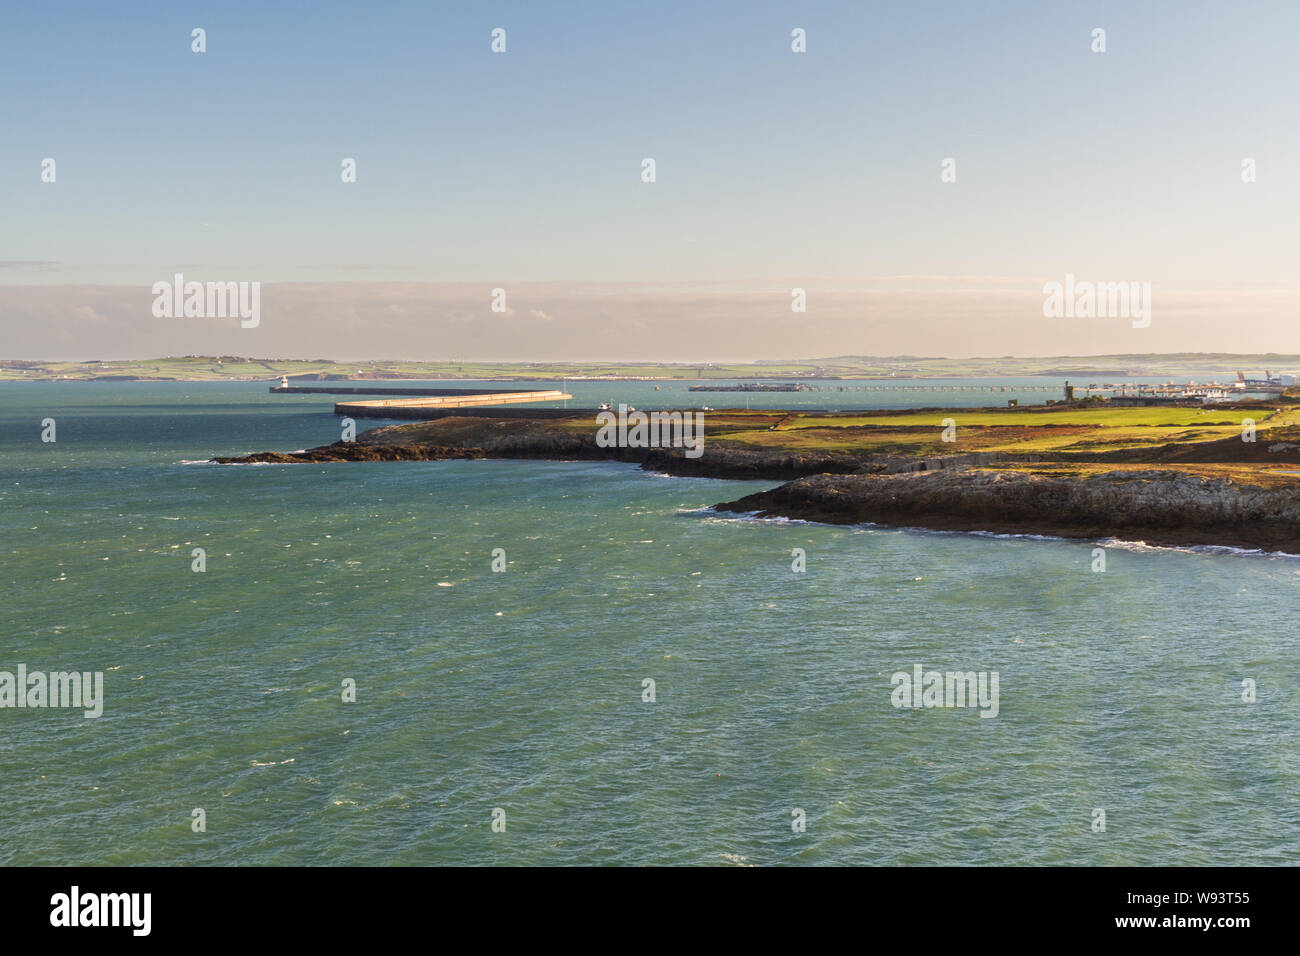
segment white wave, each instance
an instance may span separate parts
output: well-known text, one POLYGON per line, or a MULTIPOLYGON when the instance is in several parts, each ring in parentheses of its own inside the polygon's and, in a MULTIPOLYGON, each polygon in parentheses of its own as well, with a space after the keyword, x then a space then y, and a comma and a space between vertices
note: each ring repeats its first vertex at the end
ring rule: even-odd
POLYGON ((1278 551, 1269 552, 1258 548, 1253 549, 1222 545, 1198 545, 1170 546, 1152 545, 1142 541, 1132 541, 1114 538, 1097 541, 1103 547, 1139 553, 1150 552, 1177 552, 1197 554, 1275 558, 1284 559, 1300 559, 1300 554, 1278 551))
MULTIPOLYGON (((1223 545, 1203 545, 1169 546, 1150 545, 1143 541, 1131 541, 1115 538, 1102 539, 1076 538, 1030 533, 1012 533, 977 530, 932 529, 923 527, 887 525, 870 522, 862 522, 849 525, 837 525, 826 523, 826 527, 844 527, 857 531, 888 531, 922 535, 969 536, 1007 540, 1018 540, 1088 545, 1138 552, 1174 552, 1228 556, 1261 557, 1281 559, 1300 559, 1300 554, 1278 551, 1267 552, 1261 549, 1241 548, 1223 545)), ((684 515, 699 516, 718 521, 753 521, 776 524, 821 524, 816 522, 777 516, 762 516, 760 512, 722 512, 710 507, 678 513, 684 515)))
MULTIPOLYGON (((936 530, 931 533, 965 534, 1000 539, 1018 539, 1040 541, 1076 541, 1085 540, 1076 538, 1072 539, 1059 536, 1045 535, 1030 533, 1003 533, 978 530, 970 531, 952 531, 940 532, 936 530)), ((919 528, 915 529, 910 528, 906 530, 925 531, 931 530, 919 528)))
POLYGON ((703 507, 696 509, 678 511, 679 515, 700 517, 710 521, 727 522, 756 522, 783 525, 794 524, 807 525, 818 523, 800 519, 795 519, 782 516, 763 516, 759 511, 745 512, 727 512, 719 511, 712 507, 703 507))

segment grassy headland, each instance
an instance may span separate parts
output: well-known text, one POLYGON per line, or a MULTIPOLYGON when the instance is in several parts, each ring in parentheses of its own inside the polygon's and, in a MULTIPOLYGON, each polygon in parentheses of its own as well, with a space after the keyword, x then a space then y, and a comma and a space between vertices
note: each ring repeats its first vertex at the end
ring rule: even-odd
POLYGON ((706 412, 703 455, 689 458, 681 448, 598 447, 597 425, 589 413, 550 419, 457 416, 374 429, 356 439, 293 454, 268 452, 223 462, 308 462, 506 458, 620 460, 670 474, 784 481, 782 486, 715 507, 726 510, 840 523, 874 522, 956 530, 1003 531, 1092 538, 1118 536, 1168 544, 1220 544, 1300 552, 1300 403, 1280 400, 1191 407, 1108 407, 1094 403, 1034 407, 818 413, 732 409, 706 412), (1254 422, 1254 441, 1244 440, 1246 418, 1254 422))

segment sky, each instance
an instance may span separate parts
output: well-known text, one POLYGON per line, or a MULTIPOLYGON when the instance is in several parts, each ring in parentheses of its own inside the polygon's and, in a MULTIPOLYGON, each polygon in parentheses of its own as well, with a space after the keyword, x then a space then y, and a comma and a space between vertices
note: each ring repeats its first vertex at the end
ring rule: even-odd
POLYGON ((0 48, 0 358, 123 358, 220 350, 226 354, 485 359, 743 359, 850 354, 1015 355, 1166 351, 1300 351, 1300 5, 1293 2, 757 2, 545 3, 136 2, 128 5, 55 1, 4 7, 0 48), (253 329, 218 318, 157 318, 150 287, 179 273, 195 281, 255 281, 264 285, 261 322, 253 329), (1054 319, 1043 316, 1044 282, 1078 279, 1152 283, 1152 323, 1137 329, 1124 317, 1054 319), (507 289, 508 311, 491 312, 492 289, 507 289), (806 289, 807 312, 790 311, 793 288, 806 289), (791 51, 792 29, 806 30, 806 53, 791 51), (343 159, 356 159, 356 182, 341 181, 343 159), (192 52, 192 29, 203 28, 207 51, 192 52), (496 27, 505 29, 506 53, 491 52, 496 27), (655 160, 655 182, 642 182, 643 159, 655 160), (55 182, 42 182, 44 159, 55 159, 55 182), (1096 27, 1105 29, 1106 52, 1093 52, 1096 27), (1255 182, 1242 182, 1245 159, 1254 161, 1255 182))

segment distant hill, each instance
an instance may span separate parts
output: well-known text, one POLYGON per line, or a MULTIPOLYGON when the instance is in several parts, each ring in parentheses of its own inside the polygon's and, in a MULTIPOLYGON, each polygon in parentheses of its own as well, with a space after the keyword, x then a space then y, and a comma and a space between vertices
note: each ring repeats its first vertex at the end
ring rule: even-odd
POLYGON ((846 356, 812 359, 741 362, 651 363, 544 362, 531 363, 454 360, 430 361, 353 361, 253 358, 230 356, 187 356, 150 359, 76 362, 0 361, 0 381, 64 380, 87 381, 259 381, 287 377, 294 380, 339 381, 381 379, 548 379, 609 377, 705 380, 709 379, 784 380, 1041 376, 1053 378, 1101 378, 1191 376, 1221 380, 1234 379, 1237 369, 1254 374, 1300 371, 1300 355, 1256 354, 1180 353, 1029 357, 929 358, 910 356, 846 356))

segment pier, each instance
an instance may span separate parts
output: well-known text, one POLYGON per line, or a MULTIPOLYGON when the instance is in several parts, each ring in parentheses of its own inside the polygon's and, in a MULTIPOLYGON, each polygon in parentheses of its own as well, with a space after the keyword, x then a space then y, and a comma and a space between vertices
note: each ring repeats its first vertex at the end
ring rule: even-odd
POLYGON ((420 397, 337 403, 334 408, 335 414, 356 418, 360 417, 422 420, 437 417, 436 412, 513 404, 570 400, 572 395, 559 390, 529 391, 518 390, 490 393, 483 393, 463 389, 453 390, 456 394, 425 394, 420 397))
MULTIPOLYGON (((407 397, 336 403, 333 412, 339 416, 421 420, 443 417, 447 414, 469 414, 466 410, 505 405, 570 400, 573 396, 562 390, 503 389, 487 393, 475 388, 434 387, 346 386, 327 385, 290 386, 283 377, 280 384, 271 386, 269 392, 276 394, 321 394, 411 396, 407 397)), ((537 417, 546 417, 542 412, 568 413, 557 409, 529 411, 537 417)), ((488 408, 485 414, 491 414, 492 409, 488 408)))

